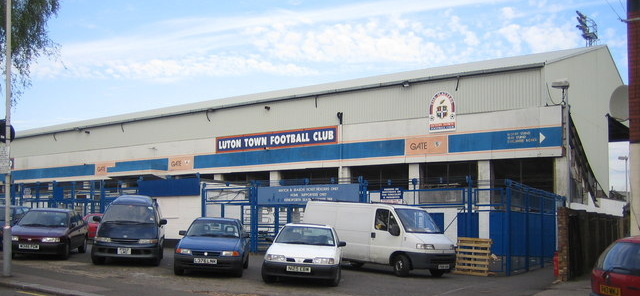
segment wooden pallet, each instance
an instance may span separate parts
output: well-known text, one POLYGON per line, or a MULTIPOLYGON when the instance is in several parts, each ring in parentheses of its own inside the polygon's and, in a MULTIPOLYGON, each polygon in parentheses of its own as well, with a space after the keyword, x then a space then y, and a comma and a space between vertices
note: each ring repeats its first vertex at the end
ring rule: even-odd
POLYGON ((489 271, 489 267, 491 258, 491 248, 492 240, 490 239, 459 237, 458 240, 458 244, 456 254, 456 265, 454 273, 458 274, 484 276, 488 276, 494 274, 489 271))

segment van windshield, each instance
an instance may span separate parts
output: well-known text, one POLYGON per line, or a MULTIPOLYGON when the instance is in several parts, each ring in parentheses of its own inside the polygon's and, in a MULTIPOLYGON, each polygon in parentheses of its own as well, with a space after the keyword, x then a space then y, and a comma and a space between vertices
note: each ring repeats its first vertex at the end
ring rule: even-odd
POLYGON ((406 209, 395 209, 404 227, 406 232, 415 233, 443 233, 436 224, 432 218, 427 212, 422 210, 406 209))
POLYGON ((111 205, 105 213, 102 219, 102 222, 119 222, 142 223, 155 223, 155 216, 153 212, 153 208, 151 207, 139 205, 127 205, 117 204, 115 205, 111 205))

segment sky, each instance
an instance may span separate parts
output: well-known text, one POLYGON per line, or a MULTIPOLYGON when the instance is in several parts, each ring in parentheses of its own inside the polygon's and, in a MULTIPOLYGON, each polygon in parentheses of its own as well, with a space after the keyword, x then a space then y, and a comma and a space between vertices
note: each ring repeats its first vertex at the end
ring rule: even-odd
MULTIPOLYGON (((576 10, 591 18, 598 26, 598 44, 607 44, 624 82, 628 81, 626 25, 620 20, 626 18, 626 0, 572 0, 558 1, 536 0, 449 0, 445 1, 425 0, 321 0, 238 0, 234 1, 188 0, 180 1, 152 0, 130 1, 60 0, 60 11, 48 21, 49 37, 60 46, 57 57, 43 57, 33 63, 31 71, 32 86, 25 91, 11 111, 11 122, 17 132, 41 127, 203 101, 372 76, 586 46, 577 27, 576 10)), ((624 192, 625 162, 617 158, 628 153, 628 143, 610 145, 611 186, 624 192)))

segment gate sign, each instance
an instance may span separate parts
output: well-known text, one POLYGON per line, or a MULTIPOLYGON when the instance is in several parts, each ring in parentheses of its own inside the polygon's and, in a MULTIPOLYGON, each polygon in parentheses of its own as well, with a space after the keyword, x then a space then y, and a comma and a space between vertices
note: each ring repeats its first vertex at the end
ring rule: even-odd
POLYGON ((380 192, 380 196, 381 202, 388 203, 402 203, 403 199, 403 192, 402 188, 398 187, 385 187, 387 188, 383 188, 380 192))
POLYGON ((264 187, 259 187, 257 191, 257 200, 259 205, 266 205, 281 204, 279 205, 290 204, 305 205, 307 201, 313 200, 334 201, 340 201, 359 202, 360 184, 329 184, 327 185, 284 186, 264 187))

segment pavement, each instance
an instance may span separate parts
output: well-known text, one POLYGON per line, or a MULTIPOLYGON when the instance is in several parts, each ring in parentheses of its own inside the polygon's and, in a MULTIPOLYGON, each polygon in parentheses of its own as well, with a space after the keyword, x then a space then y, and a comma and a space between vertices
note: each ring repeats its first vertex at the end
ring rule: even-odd
MULTIPOLYGON (((72 296, 101 296, 100 291, 96 291, 94 286, 68 282, 13 271, 10 276, 0 276, 0 285, 6 287, 37 292, 53 295, 72 296)), ((590 289, 590 281, 588 277, 565 282, 558 282, 554 283, 545 290, 534 294, 536 296, 579 296, 589 295, 590 289)))

